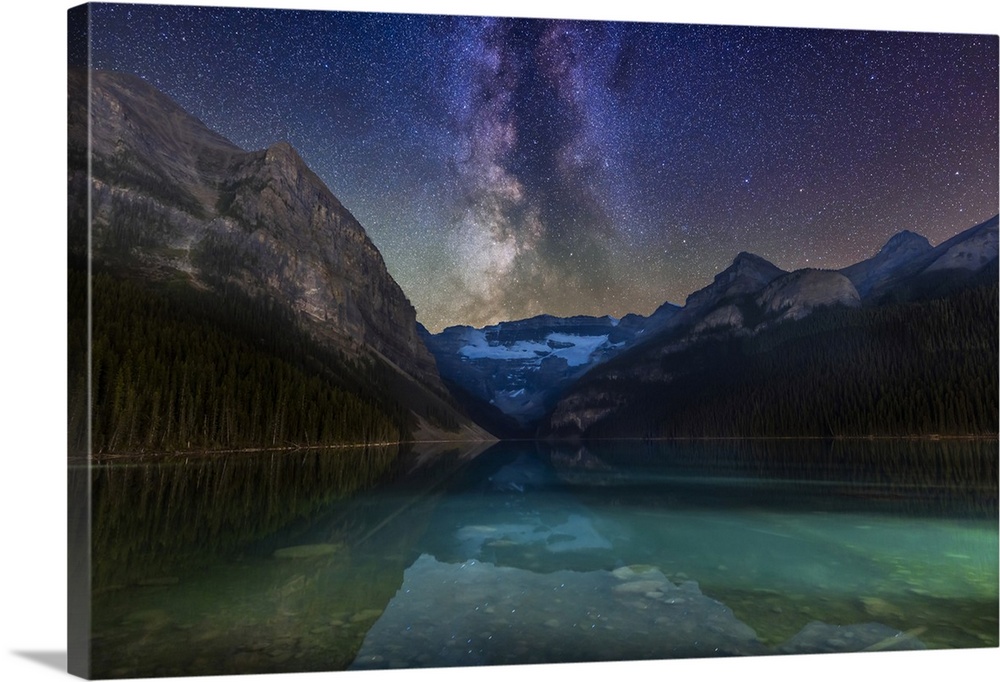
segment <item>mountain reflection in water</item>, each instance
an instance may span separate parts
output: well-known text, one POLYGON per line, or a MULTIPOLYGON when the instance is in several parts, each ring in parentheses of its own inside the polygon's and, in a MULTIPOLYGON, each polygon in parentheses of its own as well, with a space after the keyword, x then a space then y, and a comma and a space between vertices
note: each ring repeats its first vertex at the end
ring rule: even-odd
POLYGON ((894 441, 804 442, 725 441, 660 444, 606 443, 591 447, 554 447, 536 442, 501 443, 484 452, 398 452, 395 448, 279 453, 107 464, 93 468, 94 524, 93 675, 97 677, 246 673, 902 649, 997 646, 997 467, 994 443, 894 441))

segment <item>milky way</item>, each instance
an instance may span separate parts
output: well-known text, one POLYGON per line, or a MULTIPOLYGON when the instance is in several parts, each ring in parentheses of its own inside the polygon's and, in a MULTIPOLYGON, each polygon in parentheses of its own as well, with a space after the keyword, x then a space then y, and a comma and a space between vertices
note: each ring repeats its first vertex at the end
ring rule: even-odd
POLYGON ((286 139, 361 221, 429 330, 460 324, 480 325, 539 314, 647 314, 665 301, 680 303, 744 250, 759 254, 786 270, 807 267, 839 268, 870 256, 894 233, 910 228, 936 243, 997 213, 997 36, 773 28, 165 6, 94 6, 92 66, 138 73, 241 147, 255 150, 286 139))

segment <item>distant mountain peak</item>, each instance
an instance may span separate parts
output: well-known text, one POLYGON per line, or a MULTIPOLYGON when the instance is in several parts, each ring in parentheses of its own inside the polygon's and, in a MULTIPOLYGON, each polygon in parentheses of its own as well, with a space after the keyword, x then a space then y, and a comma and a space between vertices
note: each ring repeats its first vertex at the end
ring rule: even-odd
POLYGON ((932 247, 925 237, 909 230, 904 230, 892 236, 880 250, 879 255, 888 254, 903 249, 914 251, 919 251, 930 250, 932 247))
POLYGON ((656 317, 662 315, 674 314, 681 309, 681 307, 668 301, 660 305, 649 317, 656 317))
POLYGON ((720 273, 720 276, 732 270, 742 273, 750 272, 763 274, 767 277, 772 277, 785 272, 768 260, 758 255, 746 251, 742 251, 737 254, 729 268, 720 273))
POLYGON ((599 317, 584 315, 565 317, 544 314, 525 319, 506 321, 476 329, 469 326, 451 326, 436 334, 424 334, 423 338, 436 359, 439 371, 449 385, 459 387, 459 392, 488 412, 480 415, 492 420, 488 413, 496 411, 506 416, 503 422, 489 422, 488 429, 502 431, 516 425, 515 431, 527 428, 553 405, 560 392, 591 368, 608 360, 626 349, 643 331, 647 319, 630 313, 620 320, 611 315, 599 317))
POLYGON ((733 266, 742 263, 751 263, 758 264, 763 263, 769 265, 774 265, 762 257, 753 253, 745 251, 740 251, 734 259, 733 266))
POLYGON ((840 272, 849 278, 859 293, 863 297, 893 281, 897 277, 909 272, 920 259, 929 254, 934 249, 925 237, 909 230, 904 230, 892 236, 876 254, 867 259, 841 269, 840 272))
POLYGON ((726 296, 737 294, 755 293, 777 277, 786 272, 762 257, 742 250, 734 259, 731 265, 716 275, 712 283, 706 287, 689 295, 684 306, 688 312, 709 305, 713 305, 726 296))

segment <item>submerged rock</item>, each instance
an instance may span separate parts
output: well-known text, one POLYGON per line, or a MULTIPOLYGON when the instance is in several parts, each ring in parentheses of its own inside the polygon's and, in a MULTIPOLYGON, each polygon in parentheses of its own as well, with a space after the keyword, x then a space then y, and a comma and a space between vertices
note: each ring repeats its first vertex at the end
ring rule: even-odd
POLYGON ((653 572, 660 573, 659 569, 655 566, 644 564, 632 564, 634 565, 623 566, 615 569, 611 572, 613 576, 621 580, 629 580, 641 575, 653 572))
POLYGON ((865 611, 870 615, 877 618, 903 618, 901 610, 882 598, 866 596, 860 598, 865 611))
POLYGON ((614 586, 611 590, 617 594, 643 594, 654 591, 661 591, 670 588, 665 580, 634 580, 614 586))
POLYGON ((349 620, 351 623, 355 623, 375 620, 381 616, 383 612, 381 609, 376 609, 365 609, 351 616, 349 620))
POLYGON ((898 650, 921 650, 927 647, 917 638, 915 633, 906 633, 879 623, 866 623, 840 626, 814 621, 807 624, 802 630, 776 649, 776 653, 785 654, 829 653, 898 650))
POLYGON ((705 656, 758 655, 769 653, 750 627, 738 620, 729 608, 695 590, 696 582, 676 587, 655 567, 633 566, 613 574, 605 570, 540 573, 478 561, 449 565, 424 554, 407 569, 403 585, 367 634, 351 669, 385 667, 374 663, 371 656, 380 655, 418 667, 464 665, 574 662, 705 656), (664 601, 673 595, 683 598, 682 607, 664 601), (476 595, 475 604, 467 603, 463 595, 476 595), (554 598, 554 594, 573 595, 577 598, 554 598), (439 613, 452 614, 444 621, 439 613))

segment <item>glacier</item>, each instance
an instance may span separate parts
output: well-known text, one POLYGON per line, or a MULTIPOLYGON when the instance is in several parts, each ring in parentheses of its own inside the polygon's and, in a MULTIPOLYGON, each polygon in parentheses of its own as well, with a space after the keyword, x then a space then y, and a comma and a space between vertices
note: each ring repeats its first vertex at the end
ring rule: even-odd
POLYGON ((566 360, 569 366, 574 367, 589 363, 594 353, 602 348, 617 347, 624 344, 609 344, 609 335, 586 336, 555 332, 549 333, 543 341, 519 340, 509 345, 490 343, 483 330, 470 329, 465 336, 466 345, 459 348, 459 355, 471 360, 484 359, 507 361, 520 361, 524 363, 539 366, 546 357, 554 356, 566 360))

